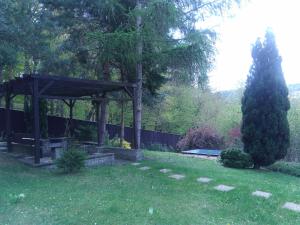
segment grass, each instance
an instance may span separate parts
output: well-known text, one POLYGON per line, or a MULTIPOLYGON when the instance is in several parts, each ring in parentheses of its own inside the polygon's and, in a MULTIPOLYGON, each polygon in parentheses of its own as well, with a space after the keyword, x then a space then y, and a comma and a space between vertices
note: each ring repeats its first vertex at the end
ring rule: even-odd
POLYGON ((288 174, 294 176, 300 177, 300 163, 293 162, 289 162, 279 161, 272 165, 267 168, 273 171, 288 174))
POLYGON ((300 182, 299 178, 269 171, 238 170, 223 167, 213 161, 185 157, 172 153, 146 152, 147 159, 142 164, 153 168, 147 171, 140 171, 135 166, 129 165, 108 166, 89 169, 74 175, 60 175, 50 171, 30 168, 21 165, 12 159, 0 154, 0 224, 29 224, 33 225, 52 224, 99 224, 103 225, 134 224, 142 225, 147 224, 171 225, 180 224, 214 224, 230 225, 257 224, 300 224, 300 213, 293 212, 281 207, 287 201, 300 203, 300 182), (159 172, 160 168, 168 168, 178 173, 187 175, 184 180, 176 181, 159 172), (271 192, 273 196, 268 200, 252 197, 251 193, 256 190, 271 192), (221 193, 212 188, 219 184, 234 185, 236 189, 227 193, 221 193), (195 181, 199 176, 206 176, 215 179, 209 184, 200 184, 195 181), (25 197, 15 202, 10 196, 17 196, 24 193, 25 197), (153 208, 153 214, 149 213, 153 208))

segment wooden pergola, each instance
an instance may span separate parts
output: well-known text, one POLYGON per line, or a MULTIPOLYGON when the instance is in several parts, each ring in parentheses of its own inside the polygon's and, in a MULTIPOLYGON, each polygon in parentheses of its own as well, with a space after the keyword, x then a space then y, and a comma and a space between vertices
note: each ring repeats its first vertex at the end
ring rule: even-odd
MULTIPOLYGON (((134 149, 138 149, 140 147, 135 144, 140 142, 134 139, 140 136, 137 133, 135 116, 134 116, 137 109, 135 102, 134 90, 137 85, 130 83, 126 83, 107 81, 92 80, 73 78, 62 76, 56 76, 40 74, 25 74, 20 77, 11 80, 0 85, 0 95, 5 96, 6 120, 6 136, 8 147, 10 150, 12 139, 11 112, 11 102, 16 95, 28 95, 32 96, 33 116, 33 128, 34 150, 34 155, 35 163, 40 163, 41 153, 40 139, 41 139, 40 129, 39 106, 39 99, 55 99, 64 101, 68 106, 70 110, 69 113, 70 121, 73 117, 73 108, 76 100, 89 100, 95 102, 99 111, 100 102, 111 100, 106 97, 108 93, 119 92, 125 92, 133 104, 134 149)), ((101 131, 99 113, 97 113, 97 122, 98 144, 100 144, 100 135, 101 131)))

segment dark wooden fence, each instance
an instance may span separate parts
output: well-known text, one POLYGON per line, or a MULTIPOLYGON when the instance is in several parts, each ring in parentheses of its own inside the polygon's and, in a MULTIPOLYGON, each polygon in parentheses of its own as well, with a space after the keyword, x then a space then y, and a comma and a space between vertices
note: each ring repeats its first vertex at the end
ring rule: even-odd
MULTIPOLYGON (((177 143, 180 138, 180 135, 166 133, 146 130, 141 130, 141 142, 146 148, 152 144, 158 144, 165 145, 170 147, 175 148, 177 143)), ((48 116, 48 131, 49 135, 54 137, 63 136, 65 131, 65 127, 67 119, 65 118, 54 116, 48 116)), ((24 120, 24 113, 25 112, 21 111, 11 110, 12 124, 12 128, 15 133, 25 133, 26 127, 24 120)), ((108 124, 107 129, 110 139, 120 134, 120 126, 108 124)), ((2 134, 5 130, 5 110, 2 108, 0 108, 0 131, 2 134)), ((95 122, 80 120, 74 120, 75 127, 79 127, 81 125, 89 125, 96 128, 96 124, 95 122)), ((133 138, 133 130, 129 127, 125 127, 125 140, 131 142, 132 142, 133 138)))

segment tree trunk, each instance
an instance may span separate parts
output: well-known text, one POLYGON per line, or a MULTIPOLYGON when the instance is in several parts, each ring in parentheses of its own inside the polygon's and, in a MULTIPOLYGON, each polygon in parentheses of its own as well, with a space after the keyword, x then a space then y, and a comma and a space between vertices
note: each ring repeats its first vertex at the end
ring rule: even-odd
MULTIPOLYGON (((121 115, 120 130, 120 146, 123 147, 124 138, 125 132, 125 128, 124 113, 124 102, 122 99, 121 104, 121 115)), ((122 93, 122 97, 123 99, 123 95, 122 93)))
MULTIPOLYGON (((107 108, 107 104, 108 102, 104 99, 101 103, 100 116, 99 120, 100 126, 100 130, 99 139, 98 141, 100 146, 104 144, 105 135, 106 131, 106 126, 108 117, 107 116, 108 112, 107 108)), ((110 66, 108 62, 105 62, 103 66, 103 79, 107 81, 108 80, 110 79, 110 66)), ((102 97, 104 98, 106 97, 106 93, 104 93, 102 97)))
MULTIPOLYGON (((27 133, 31 133, 33 130, 33 125, 32 127, 33 121, 33 112, 32 99, 30 96, 26 95, 24 95, 24 101, 23 105, 24 113, 24 118, 26 127, 26 131, 27 133)), ((25 54, 24 69, 24 73, 26 74, 30 73, 30 69, 29 60, 27 54, 25 54)))
MULTIPOLYGON (((142 64, 143 42, 141 34, 142 20, 140 13, 137 17, 136 24, 138 34, 137 53, 136 77, 136 83, 137 87, 135 88, 134 99, 134 121, 135 119, 134 126, 134 145, 135 149, 140 149, 141 124, 142 112, 142 72, 143 74, 142 65, 142 64)), ((137 0, 137 9, 140 10, 142 9, 142 0, 137 0)))
POLYGON ((254 164, 254 169, 259 170, 260 169, 260 165, 258 164, 254 164))

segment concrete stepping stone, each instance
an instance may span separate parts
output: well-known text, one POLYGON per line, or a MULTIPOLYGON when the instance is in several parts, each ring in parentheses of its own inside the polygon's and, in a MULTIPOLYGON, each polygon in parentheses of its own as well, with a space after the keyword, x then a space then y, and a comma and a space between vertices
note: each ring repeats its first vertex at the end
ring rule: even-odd
POLYGON ((216 190, 224 192, 228 192, 236 188, 232 186, 229 186, 221 184, 222 185, 219 185, 213 188, 216 190))
POLYGON ((197 179, 198 182, 203 183, 208 183, 212 181, 212 179, 210 178, 205 177, 201 177, 197 179))
POLYGON ((171 169, 161 169, 160 172, 163 173, 167 173, 171 172, 171 169))
POLYGON ((185 178, 185 175, 179 174, 173 174, 168 177, 178 180, 182 180, 181 179, 185 178))
POLYGON ((151 168, 149 167, 146 166, 138 168, 143 171, 148 170, 151 168))
POLYGON ((283 206, 282 208, 288 209, 293 211, 298 212, 300 213, 300 204, 298 204, 290 202, 286 202, 283 206))
POLYGON ((142 164, 140 163, 131 163, 131 165, 136 166, 138 166, 142 164))
POLYGON ((256 196, 261 197, 267 199, 270 197, 271 197, 272 194, 267 192, 260 191, 256 191, 251 194, 254 196, 256 196))

